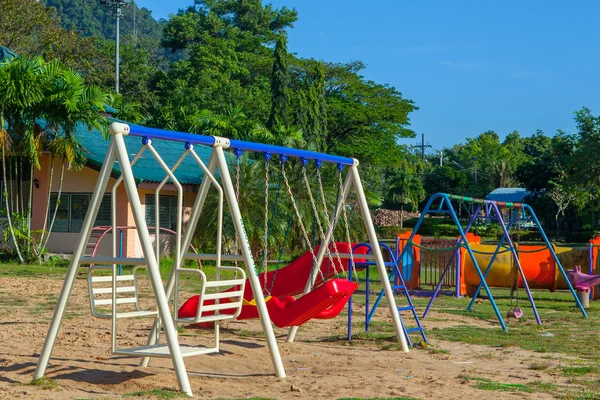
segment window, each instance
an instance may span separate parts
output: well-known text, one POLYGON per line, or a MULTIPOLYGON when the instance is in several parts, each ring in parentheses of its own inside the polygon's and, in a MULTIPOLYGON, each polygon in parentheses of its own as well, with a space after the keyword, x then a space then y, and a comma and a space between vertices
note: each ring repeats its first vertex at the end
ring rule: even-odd
POLYGON ((52 194, 50 200, 50 206, 48 214, 48 229, 50 229, 50 225, 55 211, 56 209, 56 215, 52 229, 53 232, 69 232, 69 210, 70 206, 69 204, 70 196, 67 194, 61 194, 60 199, 58 202, 58 209, 57 206, 58 194, 52 194))
MULTIPOLYGON (((177 196, 164 196, 160 195, 159 202, 160 227, 174 230, 176 229, 177 207, 177 196)), ((149 227, 156 227, 155 212, 155 195, 146 195, 146 222, 149 227)))
POLYGON ((94 226, 108 226, 112 225, 111 202, 111 194, 104 194, 96 219, 94 226))
MULTIPOLYGON (((52 231, 55 232, 80 232, 89 207, 91 198, 91 194, 87 193, 65 193, 61 194, 52 231)), ((102 200, 98 214, 94 226, 105 226, 111 224, 111 194, 105 194, 102 200)), ((50 208, 48 218, 48 228, 50 225, 57 202, 58 195, 54 192, 50 198, 50 208)))

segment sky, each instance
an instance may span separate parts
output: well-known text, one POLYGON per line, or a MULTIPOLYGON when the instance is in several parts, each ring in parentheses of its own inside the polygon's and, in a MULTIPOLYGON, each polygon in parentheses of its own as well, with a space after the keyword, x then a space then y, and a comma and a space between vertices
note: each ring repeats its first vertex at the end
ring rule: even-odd
MULTIPOLYGON (((289 51, 303 57, 336 62, 362 61, 368 66, 362 73, 368 79, 393 86, 420 108, 411 115, 411 128, 435 149, 451 146, 488 130, 494 130, 502 137, 515 130, 528 137, 539 129, 551 137, 558 129, 574 132, 573 112, 587 106, 596 114, 600 114, 600 25, 596 22, 600 11, 600 2, 593 0, 504 0, 464 0, 458 1, 436 0, 375 0, 370 2, 350 0, 271 0, 273 6, 295 8, 300 16, 289 34, 289 51)), ((136 0, 138 5, 153 10, 154 18, 164 18, 191 4, 193 0, 136 0)), ((400 140, 406 144, 417 143, 417 138, 400 140)))

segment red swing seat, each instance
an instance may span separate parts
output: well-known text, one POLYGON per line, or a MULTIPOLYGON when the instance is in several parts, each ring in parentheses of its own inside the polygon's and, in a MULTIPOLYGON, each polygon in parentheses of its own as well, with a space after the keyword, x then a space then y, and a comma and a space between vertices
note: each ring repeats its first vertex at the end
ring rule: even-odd
MULTIPOLYGON (((313 318, 322 319, 333 318, 340 314, 349 298, 359 286, 355 283, 344 279, 331 279, 324 282, 319 274, 312 291, 296 299, 291 296, 302 293, 305 283, 309 278, 312 268, 312 256, 310 252, 306 252, 287 266, 282 268, 278 271, 271 271, 267 273, 265 287, 270 288, 271 296, 266 303, 269 313, 274 324, 279 327, 295 326, 300 325, 313 318)), ((244 295, 245 303, 237 320, 258 318, 258 312, 256 306, 252 304, 253 295, 251 287, 247 282, 244 295)), ((197 312, 199 297, 196 295, 187 300, 178 311, 179 318, 189 318, 195 316, 197 312)), ((326 279, 333 275, 335 269, 328 267, 328 260, 324 260, 321 266, 321 271, 326 279)), ((348 271, 348 259, 342 260, 341 266, 334 256, 334 264, 337 270, 348 271)), ((344 242, 336 242, 338 251, 347 253, 351 251, 351 246, 344 242)), ((210 323, 193 325, 204 328, 210 327, 210 323)), ((260 274, 259 279, 262 285, 264 275, 260 274)), ((313 251, 318 252, 319 245, 313 251)), ((207 301, 204 305, 210 305, 207 301)))

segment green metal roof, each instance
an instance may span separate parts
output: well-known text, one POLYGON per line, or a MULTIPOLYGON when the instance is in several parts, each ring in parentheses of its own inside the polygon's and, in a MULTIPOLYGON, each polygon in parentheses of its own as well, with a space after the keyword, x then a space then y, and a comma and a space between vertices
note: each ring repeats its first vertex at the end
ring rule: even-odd
MULTIPOLYGON (((99 168, 103 163, 106 154, 108 150, 109 140, 104 139, 101 133, 96 130, 89 131, 85 125, 81 124, 77 127, 75 135, 85 148, 89 164, 94 167, 99 168)), ((133 167, 134 176, 139 183, 162 181, 166 174, 156 161, 150 152, 146 151, 133 167)), ((181 184, 195 185, 201 183, 204 173, 192 158, 188 156, 174 173, 181 184)), ((183 143, 160 140, 153 140, 152 144, 165 163, 170 167, 174 165, 185 150, 183 143)), ((131 160, 135 156, 142 146, 142 141, 140 137, 124 136, 125 142, 131 160)), ((204 146, 195 146, 194 150, 206 165, 208 162, 212 149, 204 146)), ((112 173, 120 176, 120 166, 116 163, 112 173)))
POLYGON ((17 57, 17 55, 9 49, 3 46, 0 46, 0 62, 2 62, 9 59, 9 58, 13 58, 17 57))

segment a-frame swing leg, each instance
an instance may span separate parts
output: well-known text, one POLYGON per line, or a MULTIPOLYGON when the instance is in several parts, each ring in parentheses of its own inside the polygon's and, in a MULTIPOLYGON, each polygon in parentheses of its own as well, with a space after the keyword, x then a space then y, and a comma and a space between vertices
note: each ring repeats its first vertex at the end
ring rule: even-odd
POLYGON ((216 156, 222 184, 226 200, 228 204, 236 233, 240 241, 240 248, 247 271, 247 276, 251 286, 262 326, 267 342, 268 347, 277 377, 281 378, 285 378, 285 372, 274 333, 273 327, 271 321, 258 277, 255 270, 255 266, 246 232, 234 189, 229 172, 223 149, 223 148, 217 145, 214 149, 216 156))
POLYGON ((34 375, 34 379, 42 378, 45 374, 49 361, 64 314, 67 305, 72 291, 79 266, 80 259, 84 253, 85 248, 90 236, 100 205, 106 187, 116 158, 116 153, 113 142, 109 146, 92 195, 87 213, 82 226, 81 235, 72 257, 54 313, 38 362, 34 375))
POLYGON ((166 294, 163 285, 158 264, 154 252, 144 214, 141 208, 141 204, 126 148, 122 134, 117 133, 112 136, 117 152, 125 187, 132 210, 140 241, 144 257, 147 263, 147 267, 163 329, 166 335, 167 343, 174 367, 180 390, 192 397, 192 392, 191 388, 178 341, 177 332, 170 311, 166 294))
MULTIPOLYGON (((404 352, 409 352, 408 345, 391 286, 375 230, 372 221, 368 205, 358 171, 357 167, 357 163, 350 167, 345 181, 343 185, 342 192, 333 214, 330 219, 329 225, 325 237, 320 246, 318 254, 315 268, 319 268, 322 262, 332 237, 334 228, 339 218, 342 205, 347 197, 353 184, 356 193, 369 241, 372 247, 373 253, 383 288, 393 320, 396 336, 404 352)), ((311 289, 318 275, 314 271, 304 290, 304 294, 308 293, 311 289)), ((288 342, 293 342, 297 331, 299 327, 295 326, 290 328, 287 339, 288 342)))

